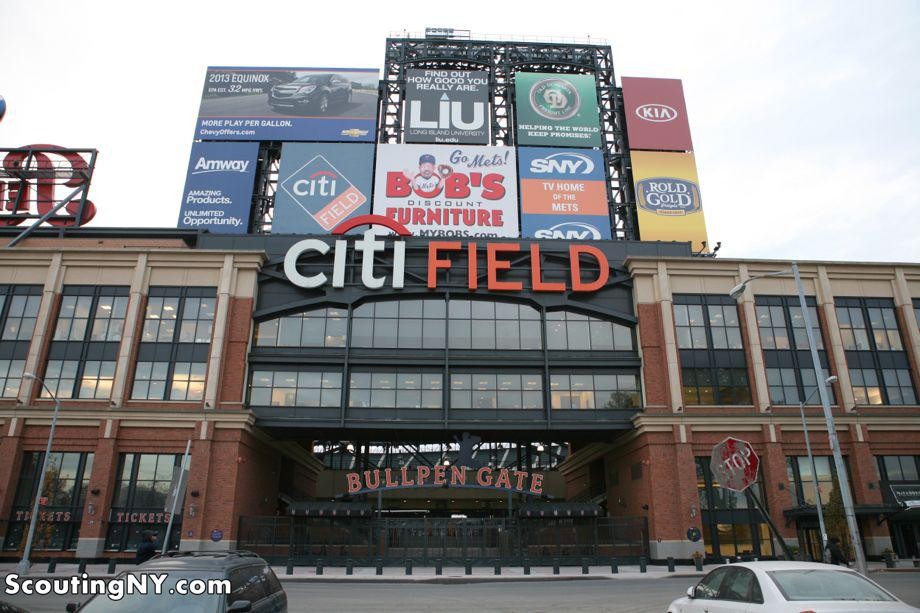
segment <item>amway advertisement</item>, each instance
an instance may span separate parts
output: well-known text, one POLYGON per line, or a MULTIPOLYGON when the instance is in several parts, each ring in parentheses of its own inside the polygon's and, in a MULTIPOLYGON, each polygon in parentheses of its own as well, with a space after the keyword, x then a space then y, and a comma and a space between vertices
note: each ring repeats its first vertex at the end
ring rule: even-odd
POLYGON ((668 151, 689 151, 693 149, 681 80, 667 79, 623 77, 622 82, 629 145, 631 149, 663 150, 668 151))
POLYGON ((706 249, 707 236, 694 157, 693 153, 683 153, 631 151, 638 215, 638 221, 641 239, 648 241, 690 241, 695 252, 706 249))
POLYGON ((242 234, 247 233, 252 201, 254 181, 258 159, 259 143, 237 143, 200 142, 193 143, 177 227, 183 228, 206 229, 215 233, 242 234))
POLYGON ((405 107, 406 117, 404 121, 406 128, 404 141, 408 143, 442 143, 485 144, 489 143, 488 130, 488 102, 489 88, 488 71, 427 70, 408 69, 406 80, 405 107))
POLYGON ((531 73, 517 72, 515 76, 515 109, 517 117, 517 145, 539 145, 581 147, 601 146, 601 139, 595 77, 590 75, 571 75, 548 73, 531 73))
POLYGON ((598 240, 611 238, 611 227, 608 207, 603 155, 600 151, 589 149, 578 149, 532 148, 526 147, 518 149, 521 198, 521 214, 522 236, 526 238, 580 240, 598 240))
POLYGON ((327 233, 349 217, 370 213, 370 208, 374 144, 341 144, 283 143, 272 225, 272 233, 317 234, 327 233))
POLYGON ((407 227, 415 236, 438 237, 515 237, 519 236, 515 150, 506 147, 433 145, 378 145, 377 152, 373 213, 390 218, 407 227))
POLYGON ((375 141, 378 75, 377 69, 343 68, 253 68, 208 67, 194 138, 203 140, 356 141, 375 141))

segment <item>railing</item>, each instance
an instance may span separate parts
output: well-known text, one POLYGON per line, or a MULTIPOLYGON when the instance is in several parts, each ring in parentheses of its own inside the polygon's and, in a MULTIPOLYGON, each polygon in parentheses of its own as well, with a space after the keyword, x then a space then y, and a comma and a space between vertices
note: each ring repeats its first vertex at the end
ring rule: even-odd
POLYGON ((636 562, 640 556, 648 556, 648 530, 646 517, 602 518, 477 519, 419 518, 316 518, 294 517, 243 517, 240 521, 238 547, 255 552, 273 563, 293 562, 298 565, 313 565, 319 562, 329 566, 362 565, 402 565, 408 562, 418 565, 453 564, 522 564, 526 561, 535 565, 565 564, 576 565, 588 558, 599 564, 607 563, 612 556, 623 562, 636 562))

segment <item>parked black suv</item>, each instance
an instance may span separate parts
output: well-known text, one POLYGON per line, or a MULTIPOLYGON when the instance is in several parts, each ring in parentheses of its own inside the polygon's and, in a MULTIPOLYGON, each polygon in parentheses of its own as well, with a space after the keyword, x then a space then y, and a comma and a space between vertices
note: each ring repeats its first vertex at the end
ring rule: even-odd
POLYGON ((320 114, 326 114, 330 107, 338 104, 343 105, 351 101, 352 93, 352 86, 350 81, 340 75, 327 73, 325 74, 309 74, 288 83, 272 87, 268 95, 268 103, 274 109, 278 110, 287 109, 300 110, 307 109, 320 114))
POLYGON ((253 553, 244 551, 222 552, 170 552, 152 559, 118 575, 123 580, 127 575, 164 574, 168 575, 162 586, 161 595, 154 594, 152 589, 146 594, 126 594, 119 600, 112 600, 106 595, 96 595, 81 605, 68 605, 67 611, 85 613, 106 613, 143 611, 149 613, 221 613, 226 612, 287 613, 287 597, 280 582, 265 560, 253 553), (175 589, 179 580, 229 580, 230 594, 216 594, 184 595, 169 592, 175 589))

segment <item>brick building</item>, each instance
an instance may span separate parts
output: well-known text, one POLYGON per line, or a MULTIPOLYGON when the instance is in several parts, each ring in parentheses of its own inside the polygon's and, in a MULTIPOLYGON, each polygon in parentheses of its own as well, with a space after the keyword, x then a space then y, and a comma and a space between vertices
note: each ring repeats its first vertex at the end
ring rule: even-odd
MULTIPOLYGON (((759 491, 785 540, 817 556, 815 497, 797 404, 805 402, 822 498, 827 504, 835 479, 793 282, 781 277, 754 280, 738 303, 727 294, 740 280, 785 268, 786 262, 693 257, 687 244, 595 240, 596 254, 574 253, 567 241, 511 241, 514 257, 479 241, 479 269, 474 249, 456 244, 450 267, 431 269, 432 241, 405 238, 405 283, 396 288, 392 238, 370 267, 388 280, 378 289, 365 286, 359 253, 344 255, 342 281, 308 289, 294 284, 284 266, 285 253, 302 237, 279 235, 216 236, 177 230, 44 230, 0 255, 0 513, 4 556, 14 559, 21 551, 56 396, 62 402, 33 555, 90 558, 131 556, 141 530, 166 528, 165 498, 188 441, 192 441, 188 492, 174 523, 173 539, 184 549, 256 547, 251 526, 293 522, 292 516, 369 509, 378 517, 516 521, 523 509, 594 505, 605 518, 640 518, 646 525, 641 549, 653 558, 777 554, 776 543, 746 497, 721 490, 708 471, 711 446, 732 434, 750 441, 763 459, 759 491), (477 441, 465 465, 542 471, 547 479, 543 498, 483 490, 401 488, 346 497, 346 472, 456 463, 467 439, 477 441), (581 282, 606 281, 575 292, 574 266, 581 282), (486 270, 486 253, 510 267, 486 270), (546 291, 539 283, 564 285, 564 291, 546 291), (702 540, 690 540, 690 528, 700 529, 702 540)), ((920 517, 898 510, 888 485, 920 483, 920 410, 916 394, 920 361, 920 265, 804 262, 799 267, 821 331, 821 359, 835 380, 832 400, 866 550, 873 557, 890 547, 902 555, 917 555, 920 517)), ((329 273, 336 261, 332 252, 294 262, 300 276, 329 273)))

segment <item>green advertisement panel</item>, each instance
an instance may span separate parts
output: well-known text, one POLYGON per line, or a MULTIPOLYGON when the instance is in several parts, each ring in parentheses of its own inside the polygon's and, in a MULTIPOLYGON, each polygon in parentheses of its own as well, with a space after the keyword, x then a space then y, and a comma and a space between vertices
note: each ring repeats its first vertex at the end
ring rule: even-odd
POLYGON ((590 75, 572 75, 548 73, 531 73, 517 72, 515 76, 517 131, 517 145, 528 145, 584 147, 600 147, 602 143, 600 131, 595 77, 590 75))

